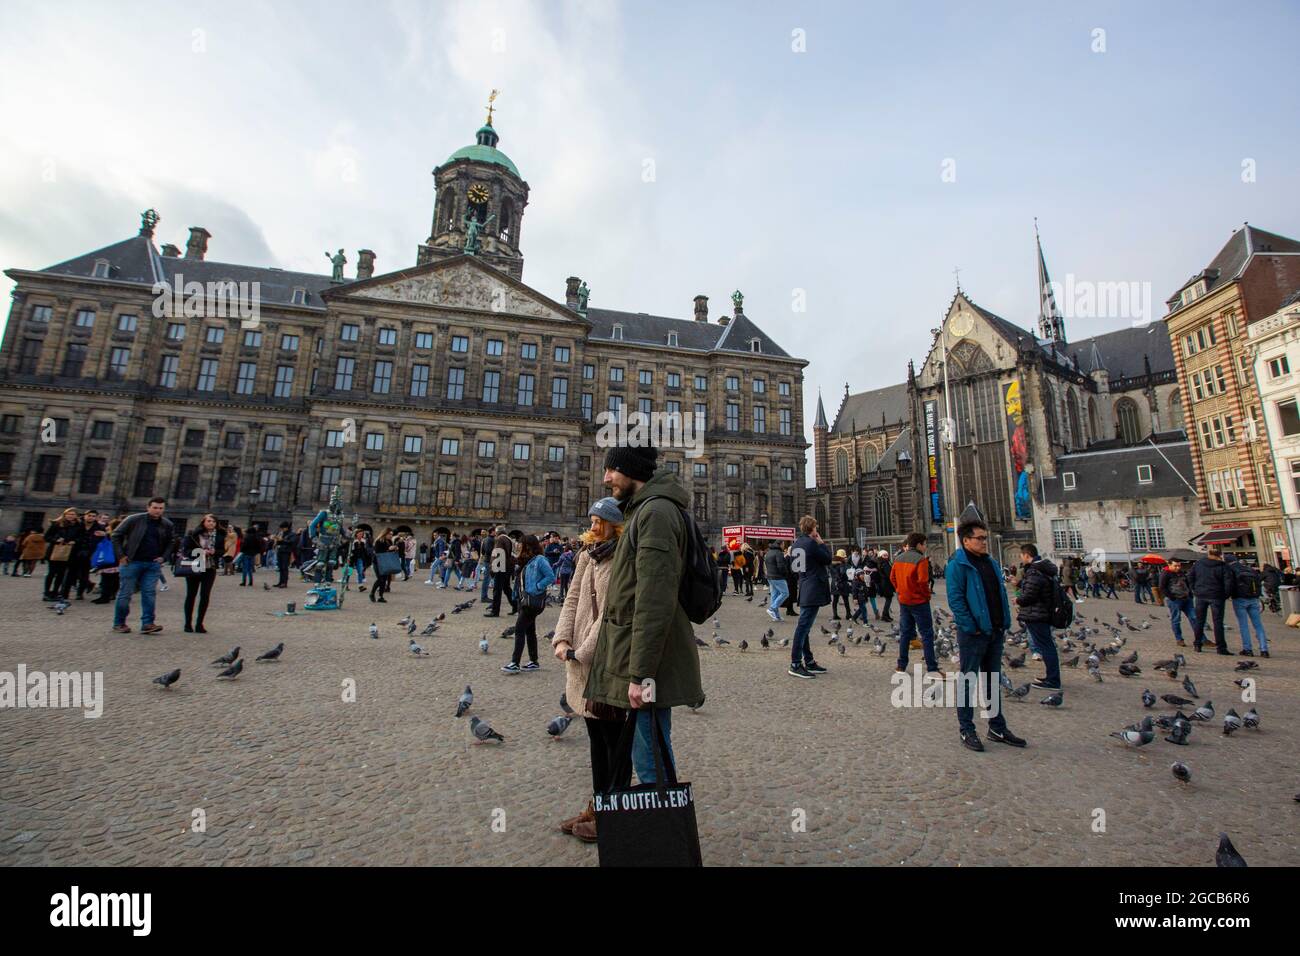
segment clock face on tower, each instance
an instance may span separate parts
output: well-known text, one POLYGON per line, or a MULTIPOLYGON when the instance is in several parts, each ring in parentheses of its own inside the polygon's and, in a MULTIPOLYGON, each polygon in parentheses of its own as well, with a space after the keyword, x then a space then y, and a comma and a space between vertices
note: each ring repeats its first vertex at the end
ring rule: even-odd
POLYGON ((949 321, 949 331, 955 336, 962 337, 968 334, 972 330, 974 323, 973 315, 963 310, 956 313, 949 321))
POLYGON ((483 204, 487 203, 490 197, 488 190, 481 184, 474 184, 468 191, 468 197, 470 202, 476 204, 483 204))

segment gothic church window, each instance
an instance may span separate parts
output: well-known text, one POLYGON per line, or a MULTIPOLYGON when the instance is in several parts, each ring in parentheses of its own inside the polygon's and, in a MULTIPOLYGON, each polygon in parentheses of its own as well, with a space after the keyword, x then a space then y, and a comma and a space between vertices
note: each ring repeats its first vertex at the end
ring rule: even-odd
POLYGON ((1132 400, 1125 398, 1118 402, 1115 408, 1117 433, 1126 445, 1132 445, 1138 443, 1140 436, 1140 425, 1137 407, 1132 400))

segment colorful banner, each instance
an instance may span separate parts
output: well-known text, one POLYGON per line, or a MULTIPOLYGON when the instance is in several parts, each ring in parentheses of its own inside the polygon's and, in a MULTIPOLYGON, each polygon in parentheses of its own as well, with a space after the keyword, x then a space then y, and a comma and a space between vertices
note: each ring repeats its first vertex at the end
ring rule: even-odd
POLYGON ((1015 381, 1003 385, 1003 399, 1007 422, 1015 515, 1018 520, 1030 520, 1032 516, 1032 507, 1029 489, 1029 476, 1026 470, 1028 462, 1027 434, 1019 382, 1015 381))
POLYGON ((932 521, 939 522, 943 520, 942 494, 939 466, 939 443, 937 421, 937 401, 932 400, 924 402, 924 412, 927 464, 932 521))

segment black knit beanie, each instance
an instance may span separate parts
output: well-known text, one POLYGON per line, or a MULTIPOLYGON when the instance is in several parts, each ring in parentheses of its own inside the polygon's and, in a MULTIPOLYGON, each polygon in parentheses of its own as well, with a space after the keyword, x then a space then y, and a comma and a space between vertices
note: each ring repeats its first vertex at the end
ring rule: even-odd
POLYGON ((616 446, 608 449, 604 462, 605 469, 618 471, 636 481, 649 481, 656 470, 658 450, 651 446, 616 446))

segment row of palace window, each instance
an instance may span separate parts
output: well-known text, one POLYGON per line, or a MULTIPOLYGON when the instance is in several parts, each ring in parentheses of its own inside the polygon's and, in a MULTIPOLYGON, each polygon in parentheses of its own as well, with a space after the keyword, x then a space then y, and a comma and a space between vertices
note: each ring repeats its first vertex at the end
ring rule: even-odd
MULTIPOLYGON (((1166 548, 1166 541, 1162 517, 1158 515, 1133 515, 1128 517, 1129 551, 1148 551, 1166 548)), ((1079 519, 1075 518, 1052 519, 1051 526, 1054 551, 1084 551, 1084 543, 1079 519)))

